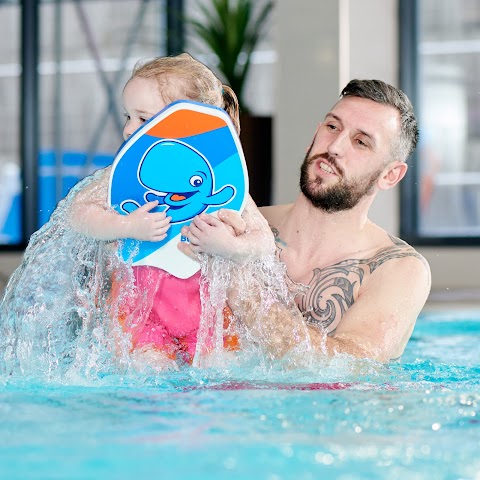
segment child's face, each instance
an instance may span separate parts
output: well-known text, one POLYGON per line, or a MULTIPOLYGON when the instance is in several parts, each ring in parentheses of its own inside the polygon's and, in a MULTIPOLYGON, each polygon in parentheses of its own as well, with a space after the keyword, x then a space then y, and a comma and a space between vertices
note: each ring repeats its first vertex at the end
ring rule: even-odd
POLYGON ((166 106, 166 105, 159 92, 157 80, 138 77, 133 77, 126 85, 123 92, 123 101, 125 110, 126 122, 123 131, 123 136, 125 140, 129 137, 143 124, 166 106))

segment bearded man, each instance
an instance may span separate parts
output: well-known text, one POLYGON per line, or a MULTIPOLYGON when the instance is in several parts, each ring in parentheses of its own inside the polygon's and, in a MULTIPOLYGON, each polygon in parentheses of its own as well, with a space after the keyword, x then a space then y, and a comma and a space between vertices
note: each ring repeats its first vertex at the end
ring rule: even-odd
MULTIPOLYGON (((262 320, 263 326, 270 323, 272 332, 278 332, 262 342, 274 353, 283 353, 296 343, 288 338, 289 327, 298 315, 303 316, 312 345, 330 355, 344 353, 385 362, 401 357, 411 335, 417 318, 427 299, 431 285, 430 269, 425 259, 413 248, 369 220, 368 212, 378 192, 395 187, 404 177, 408 168, 406 161, 418 142, 418 128, 411 103, 403 92, 379 80, 352 80, 343 90, 340 98, 319 126, 301 168, 300 186, 301 192, 293 204, 264 207, 260 209, 273 232, 281 261, 285 263, 289 280, 307 287, 295 297, 298 313, 276 306, 262 320)), ((191 252, 218 253, 219 222, 204 215, 183 232, 189 236, 191 252), (215 248, 211 247, 211 229, 217 229, 215 248)), ((239 295, 229 301, 232 309, 245 312, 247 299, 239 295)), ((234 214, 223 211, 220 215, 221 220, 238 228, 238 219, 234 214)), ((228 248, 240 251, 240 243, 246 235, 238 235, 235 242, 228 242, 228 248)), ((262 242, 257 242, 260 256, 262 242)))

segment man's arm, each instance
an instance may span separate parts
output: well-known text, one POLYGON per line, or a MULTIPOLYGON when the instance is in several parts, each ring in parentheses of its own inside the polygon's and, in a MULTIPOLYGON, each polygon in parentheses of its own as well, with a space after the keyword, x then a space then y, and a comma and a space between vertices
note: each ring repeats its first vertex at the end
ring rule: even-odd
POLYGON ((345 353, 360 357, 370 358, 384 362, 401 356, 412 333, 416 320, 426 301, 430 290, 431 283, 430 270, 425 260, 418 256, 409 256, 386 262, 372 274, 352 306, 348 309, 335 331, 325 339, 323 333, 316 328, 310 327, 310 336, 315 346, 324 345, 327 354, 345 353))
MULTIPOLYGON (((323 354, 331 356, 342 353, 352 355, 359 358, 369 358, 384 362, 401 356, 413 330, 417 318, 426 301, 430 288, 430 270, 425 261, 417 255, 387 261, 370 276, 355 301, 345 313, 336 330, 328 336, 320 327, 307 326, 307 334, 314 349, 323 354)), ((232 290, 230 300, 234 313, 240 312, 241 320, 269 353, 276 357, 280 357, 304 340, 303 335, 295 335, 304 323, 304 319, 300 311, 279 303, 273 304, 267 312, 262 314, 260 319, 257 313, 259 306, 251 296, 247 302, 245 295, 238 296, 232 290)))

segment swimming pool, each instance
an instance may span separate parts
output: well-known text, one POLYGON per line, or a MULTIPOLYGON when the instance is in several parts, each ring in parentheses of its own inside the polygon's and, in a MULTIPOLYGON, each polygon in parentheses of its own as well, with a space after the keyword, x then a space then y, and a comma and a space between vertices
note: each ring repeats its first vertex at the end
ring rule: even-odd
POLYGON ((94 380, 65 384, 21 378, 3 378, 0 390, 0 479, 73 479, 188 478, 199 479, 248 478, 272 480, 283 479, 480 479, 480 312, 466 313, 424 313, 419 320, 401 363, 383 367, 367 362, 355 365, 342 358, 313 371, 209 370, 187 369, 162 375, 129 377, 105 376, 94 380))

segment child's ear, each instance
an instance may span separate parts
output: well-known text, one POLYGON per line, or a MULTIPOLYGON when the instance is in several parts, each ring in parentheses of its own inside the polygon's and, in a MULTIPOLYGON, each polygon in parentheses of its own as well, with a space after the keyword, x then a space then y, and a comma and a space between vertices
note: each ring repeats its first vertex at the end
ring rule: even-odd
POLYGON ((377 185, 379 189, 384 190, 389 189, 393 187, 402 180, 406 173, 408 169, 408 165, 404 162, 396 161, 389 164, 385 169, 379 178, 377 185))

